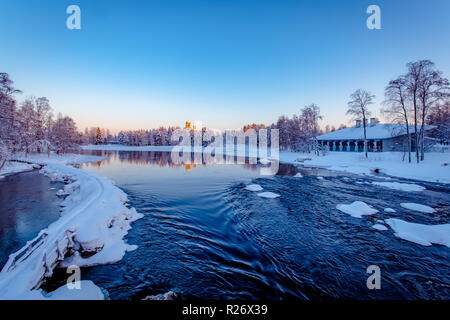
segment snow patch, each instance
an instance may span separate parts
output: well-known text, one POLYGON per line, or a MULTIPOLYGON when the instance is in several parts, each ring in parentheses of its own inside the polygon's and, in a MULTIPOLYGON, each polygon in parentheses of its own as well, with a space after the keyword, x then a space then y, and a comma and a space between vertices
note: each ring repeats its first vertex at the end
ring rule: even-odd
POLYGON ((269 192, 262 192, 264 193, 260 193, 256 194, 260 197, 265 198, 273 198, 271 199, 275 198, 280 197, 280 195, 275 193, 269 192))
POLYGON ((401 203, 400 205, 405 208, 411 210, 420 212, 425 213, 432 213, 436 211, 431 207, 425 205, 414 203, 401 203))
POLYGON ((263 190, 263 188, 258 184, 250 184, 245 187, 245 189, 249 191, 253 191, 254 192, 263 190))
POLYGON ((338 204, 336 207, 337 209, 354 217, 358 218, 362 218, 363 215, 370 215, 374 214, 379 211, 371 207, 365 203, 361 201, 356 201, 350 204, 338 204))
POLYGON ((432 225, 426 225, 415 223, 407 222, 399 219, 391 218, 385 220, 388 225, 395 231, 395 235, 400 238, 409 241, 422 245, 426 246, 430 246, 433 244, 440 244, 445 246, 450 247, 450 224, 432 225))

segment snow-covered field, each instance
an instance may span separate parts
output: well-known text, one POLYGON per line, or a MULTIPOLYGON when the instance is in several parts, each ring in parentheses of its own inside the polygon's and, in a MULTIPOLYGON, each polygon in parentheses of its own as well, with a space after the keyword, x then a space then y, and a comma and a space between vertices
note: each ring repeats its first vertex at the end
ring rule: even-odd
MULTIPOLYGON (((75 248, 94 254, 87 258, 82 258, 77 250, 72 257, 62 262, 61 266, 75 265, 79 267, 117 262, 122 258, 126 251, 135 250, 136 246, 128 245, 123 239, 131 227, 131 223, 142 216, 133 208, 126 208, 127 195, 105 177, 66 165, 84 162, 98 161, 104 158, 70 154, 62 156, 53 155, 49 158, 42 155, 35 155, 21 160, 32 162, 31 166, 45 165, 41 171, 53 180, 64 181, 68 182, 63 191, 58 192, 69 196, 62 203, 64 208, 60 218, 39 234, 47 233, 43 241, 39 246, 34 246, 28 258, 11 265, 13 253, 0 274, 0 299, 76 299, 81 297, 85 299, 100 299, 104 297, 100 289, 90 282, 81 281, 81 289, 68 290, 62 287, 49 295, 41 290, 33 290, 40 280, 45 270, 44 258, 50 265, 57 253, 56 246, 64 242, 68 232, 74 234, 75 248)), ((23 167, 26 171, 29 165, 23 167)))
MULTIPOLYGON (((357 174, 372 175, 376 169, 381 173, 396 177, 433 182, 450 183, 450 153, 436 152, 426 153, 424 161, 418 164, 414 162, 410 163, 402 160, 403 156, 403 152, 392 152, 370 153, 368 159, 365 158, 363 153, 347 152, 330 152, 324 156, 317 156, 313 154, 306 154, 295 152, 279 152, 279 161, 283 163, 301 164, 308 166, 326 168, 330 170, 341 171, 357 174)), ((90 145, 81 147, 86 150, 135 151, 171 151, 173 147, 169 146, 141 146, 103 145, 94 146, 90 145)), ((400 187, 408 187, 406 186, 397 186, 400 187)))

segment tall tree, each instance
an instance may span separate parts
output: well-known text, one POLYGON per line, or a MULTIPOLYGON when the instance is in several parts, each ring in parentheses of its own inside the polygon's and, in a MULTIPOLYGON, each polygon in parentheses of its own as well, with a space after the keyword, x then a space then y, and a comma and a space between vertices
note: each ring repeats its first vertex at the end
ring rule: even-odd
POLYGON ((364 134, 364 143, 365 157, 368 158, 368 153, 366 129, 367 117, 369 117, 371 113, 368 109, 368 105, 373 104, 374 95, 369 92, 362 89, 359 89, 352 93, 350 97, 351 99, 348 103, 348 109, 346 115, 352 115, 355 119, 360 119, 362 118, 364 134))
POLYGON ((421 119, 420 138, 420 157, 422 162, 424 160, 425 146, 425 126, 427 114, 430 108, 440 101, 441 101, 449 97, 449 83, 448 79, 442 77, 442 73, 434 68, 434 63, 428 60, 423 60, 422 62, 424 66, 423 73, 419 83, 418 94, 421 105, 420 115, 421 119))
POLYGON ((405 124, 407 140, 408 150, 408 162, 411 163, 411 139, 409 127, 409 112, 407 102, 408 97, 407 92, 406 80, 404 76, 401 76, 396 79, 390 81, 388 85, 385 89, 385 101, 382 103, 389 107, 386 109, 382 109, 382 112, 388 116, 392 121, 394 121, 405 124))

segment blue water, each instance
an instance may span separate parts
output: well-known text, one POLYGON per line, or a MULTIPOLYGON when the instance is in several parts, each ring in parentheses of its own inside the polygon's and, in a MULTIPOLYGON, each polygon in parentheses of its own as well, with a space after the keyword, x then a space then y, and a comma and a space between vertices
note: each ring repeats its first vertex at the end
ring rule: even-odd
MULTIPOLYGON (((128 243, 139 245, 138 249, 128 253, 119 263, 82 269, 82 278, 91 280, 109 292, 111 299, 136 299, 173 290, 183 299, 383 299, 450 299, 449 247, 436 245, 425 247, 397 238, 392 230, 380 231, 369 228, 378 220, 392 217, 425 224, 450 223, 450 190, 448 186, 414 181, 428 189, 420 193, 404 192, 378 187, 365 183, 383 179, 340 174, 318 169, 281 165, 278 175, 269 177, 260 175, 258 166, 248 164, 222 165, 212 164, 187 167, 171 164, 169 154, 158 152, 97 152, 108 157, 105 162, 83 165, 84 169, 109 177, 128 194, 131 205, 144 214, 144 218, 134 222, 126 239, 128 243), (336 204, 357 201, 364 201, 380 211, 375 215, 358 219, 336 210, 336 204), (368 265, 378 265, 381 270, 381 290, 369 290, 366 285, 368 265), (243 189, 247 183, 258 183, 267 191, 278 193, 282 196, 277 199, 265 199, 243 189), (438 208, 436 214, 424 214, 407 210, 399 206, 401 202, 417 202, 438 208), (385 207, 395 208, 397 213, 383 213, 385 207), (300 171, 305 178, 291 177, 300 171)), ((56 276, 53 280, 55 287, 63 281, 56 276)), ((410 182, 398 178, 391 181, 410 182)))
POLYGON ((57 190, 61 188, 63 184, 59 182, 51 182, 49 178, 39 173, 37 169, 32 171, 10 175, 0 180, 0 269, 8 259, 9 254, 16 252, 24 246, 27 241, 31 240, 38 235, 39 231, 45 228, 60 217, 60 205, 61 200, 56 195, 57 190))

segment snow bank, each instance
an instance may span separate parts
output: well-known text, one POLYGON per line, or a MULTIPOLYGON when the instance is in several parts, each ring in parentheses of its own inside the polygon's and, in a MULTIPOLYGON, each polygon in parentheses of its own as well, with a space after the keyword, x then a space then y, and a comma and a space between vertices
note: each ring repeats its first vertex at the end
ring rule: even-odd
POLYGON ((260 185, 256 184, 250 184, 252 185, 248 185, 244 188, 249 191, 254 191, 254 192, 263 190, 263 189, 260 185))
POLYGON ((168 151, 172 151, 173 147, 174 146, 136 146, 114 145, 88 145, 86 146, 82 146, 80 147, 84 150, 91 150, 112 151, 168 151))
POLYGON ((395 182, 372 182, 373 185, 381 186, 384 187, 397 190, 404 191, 421 191, 426 190, 424 189, 426 188, 416 184, 410 184, 395 182))
POLYGON ((436 211, 431 207, 425 205, 414 203, 401 203, 400 205, 405 208, 411 210, 420 212, 425 213, 432 213, 436 211))
POLYGON ((12 270, 5 267, 0 273, 0 299, 14 299, 27 294, 38 285, 43 273, 43 256, 51 257, 55 251, 56 243, 61 240, 68 231, 74 233, 75 249, 91 254, 90 258, 84 258, 77 252, 71 257, 61 263, 63 267, 69 265, 87 266, 118 262, 126 252, 137 248, 126 243, 123 239, 131 227, 132 222, 142 217, 134 208, 129 209, 125 205, 128 196, 121 190, 113 185, 109 179, 83 170, 57 163, 48 163, 41 171, 55 180, 70 182, 64 189, 69 195, 62 203, 63 208, 62 217, 48 227, 45 231, 47 235, 44 239, 42 244, 32 251, 28 258, 16 265, 12 270))
POLYGON ((337 209, 354 217, 358 218, 362 218, 363 215, 370 215, 374 214, 379 211, 371 207, 365 203, 361 201, 356 201, 352 203, 347 205, 348 204, 338 204, 336 207, 337 209))
POLYGON ((265 198, 271 198, 271 199, 275 198, 280 197, 280 195, 275 193, 269 192, 264 192, 256 194, 260 197, 265 198))
POLYGON ((396 236, 405 240, 413 242, 422 245, 426 246, 430 246, 434 243, 444 245, 450 248, 450 224, 432 225, 426 225, 415 223, 407 222, 399 219, 391 218, 385 220, 388 225, 394 230, 396 236))
POLYGON ((42 290, 38 290, 28 291, 22 295, 15 297, 15 299, 20 300, 104 300, 105 297, 101 289, 95 285, 92 281, 84 280, 76 284, 80 286, 80 289, 69 289, 67 285, 64 285, 54 291, 50 293, 47 293, 42 290))
POLYGON ((318 156, 311 154, 304 154, 293 152, 280 152, 280 162, 287 163, 298 164, 297 159, 302 158, 301 163, 307 166, 320 167, 332 170, 341 171, 358 174, 373 175, 374 170, 377 169, 382 173, 392 176, 425 181, 445 183, 450 183, 450 166, 445 166, 444 163, 450 163, 450 153, 432 152, 425 154, 425 161, 418 163, 409 163, 402 160, 403 156, 403 152, 389 152, 369 153, 367 160, 362 153, 354 152, 330 152, 324 156, 318 156))

